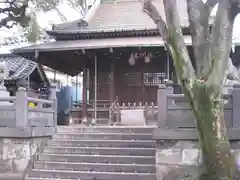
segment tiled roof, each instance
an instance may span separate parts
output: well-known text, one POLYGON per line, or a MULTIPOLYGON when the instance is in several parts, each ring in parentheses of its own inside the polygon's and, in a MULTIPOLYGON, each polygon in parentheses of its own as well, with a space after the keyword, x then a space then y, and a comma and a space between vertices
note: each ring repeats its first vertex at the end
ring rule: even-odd
MULTIPOLYGON (((53 31, 57 32, 68 33, 74 33, 78 32, 82 33, 86 32, 115 31, 140 30, 156 29, 156 26, 152 19, 148 15, 148 14, 143 11, 143 0, 99 0, 102 2, 97 2, 97 0, 91 9, 95 8, 93 14, 90 8, 89 13, 92 13, 91 17, 83 19, 88 23, 84 25, 84 21, 82 20, 75 21, 65 24, 55 25, 53 31)), ((188 27, 187 9, 186 0, 177 0, 180 15, 181 19, 181 23, 183 27, 188 27)), ((152 0, 157 4, 158 10, 162 15, 165 19, 163 4, 162 0, 152 0)))
POLYGON ((29 73, 31 74, 35 69, 37 67, 37 63, 33 62, 21 57, 12 55, 10 54, 6 54, 8 55, 0 55, 0 62, 5 62, 7 63, 7 67, 10 73, 9 74, 7 78, 12 79, 16 78, 19 79, 25 79, 27 78, 29 73))

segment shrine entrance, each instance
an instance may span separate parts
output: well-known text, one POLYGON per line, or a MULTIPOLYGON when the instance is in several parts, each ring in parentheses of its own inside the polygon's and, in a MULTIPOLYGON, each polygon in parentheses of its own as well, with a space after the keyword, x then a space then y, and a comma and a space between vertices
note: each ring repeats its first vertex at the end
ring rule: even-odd
MULTIPOLYGON (((138 103, 136 104, 143 103, 141 104, 148 103, 152 103, 157 104, 157 92, 158 86, 162 83, 164 83, 164 79, 168 78, 167 65, 166 57, 163 53, 164 56, 154 55, 150 54, 150 58, 147 56, 131 59, 132 52, 128 58, 120 61, 116 61, 115 66, 115 81, 115 96, 118 100, 119 103, 138 103)), ((132 55, 135 56, 137 55, 132 55)))
POLYGON ((118 98, 119 103, 143 103, 141 104, 148 103, 152 103, 156 104, 157 95, 157 91, 158 85, 162 83, 165 77, 166 76, 164 72, 148 72, 140 71, 144 69, 135 69, 139 71, 132 72, 118 72, 121 79, 120 81, 117 81, 117 86, 120 88, 118 88, 116 93, 118 98))

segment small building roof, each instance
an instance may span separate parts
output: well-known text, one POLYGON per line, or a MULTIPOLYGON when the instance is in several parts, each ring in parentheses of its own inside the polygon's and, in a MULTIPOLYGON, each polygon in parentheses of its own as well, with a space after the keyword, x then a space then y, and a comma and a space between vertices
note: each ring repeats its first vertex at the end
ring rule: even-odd
MULTIPOLYGON (((63 24, 55 25, 53 29, 50 33, 78 33, 101 32, 118 31, 141 30, 148 30, 157 29, 157 27, 153 20, 149 17, 147 13, 143 11, 143 0, 96 0, 96 1, 91 8, 84 18, 79 20, 63 24)), ((177 0, 178 7, 181 20, 180 20, 183 27, 188 27, 189 23, 188 20, 186 0, 177 0)), ((165 19, 165 15, 163 5, 163 0, 153 0, 157 5, 158 9, 160 13, 165 19)))
POLYGON ((31 61, 22 57, 11 54, 1 54, 0 57, 0 62, 4 62, 7 63, 7 67, 9 72, 7 77, 5 78, 10 79, 27 79, 29 74, 31 75, 35 70, 37 70, 43 82, 49 84, 48 80, 44 71, 42 67, 35 62, 33 61, 31 61))

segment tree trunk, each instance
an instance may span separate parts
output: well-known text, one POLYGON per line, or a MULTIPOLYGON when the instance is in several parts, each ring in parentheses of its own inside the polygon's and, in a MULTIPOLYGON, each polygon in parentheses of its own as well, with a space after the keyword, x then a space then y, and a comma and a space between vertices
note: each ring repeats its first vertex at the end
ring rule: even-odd
POLYGON ((207 87, 206 83, 198 81, 193 84, 192 93, 192 98, 189 98, 190 102, 196 118, 196 122, 200 141, 202 149, 202 155, 203 161, 205 168, 205 172, 203 176, 202 174, 201 180, 232 180, 236 172, 235 160, 230 148, 230 144, 228 139, 226 125, 224 118, 224 105, 221 99, 221 95, 220 94, 216 96, 213 92, 211 88, 207 87))

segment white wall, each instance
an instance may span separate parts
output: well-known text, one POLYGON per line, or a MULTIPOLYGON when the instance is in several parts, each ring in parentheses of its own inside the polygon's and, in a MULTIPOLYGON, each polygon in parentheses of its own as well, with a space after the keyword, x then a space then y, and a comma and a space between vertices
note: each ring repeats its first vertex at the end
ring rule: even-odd
MULTIPOLYGON (((62 86, 68 86, 66 85, 72 86, 73 81, 75 84, 76 80, 76 75, 75 77, 69 76, 68 76, 65 74, 58 72, 56 72, 56 80, 61 82, 62 86)), ((49 70, 45 70, 45 72, 49 80, 54 80, 54 71, 49 70)), ((78 83, 81 85, 78 87, 81 87, 82 83, 82 76, 80 75, 78 75, 78 83)))

